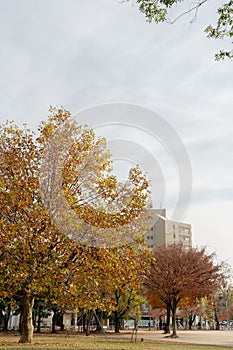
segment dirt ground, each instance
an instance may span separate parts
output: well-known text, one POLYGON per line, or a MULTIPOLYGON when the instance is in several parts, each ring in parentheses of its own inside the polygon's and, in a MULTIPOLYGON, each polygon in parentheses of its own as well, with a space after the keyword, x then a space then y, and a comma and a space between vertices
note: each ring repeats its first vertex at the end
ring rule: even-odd
MULTIPOLYGON (((219 331, 209 330, 195 330, 191 331, 187 330, 183 331, 181 330, 177 332, 179 338, 175 339, 169 338, 164 334, 160 331, 156 330, 139 330, 137 336, 138 339, 142 338, 146 340, 146 339, 151 340, 167 341, 175 343, 176 342, 197 344, 204 345, 215 345, 228 347, 233 349, 233 330, 223 330, 219 331)), ((123 339, 130 339, 131 337, 130 332, 123 332, 116 336, 123 339)), ((114 333, 112 336, 114 337, 114 333)))
MULTIPOLYGON (((162 331, 156 330, 150 329, 152 330, 139 330, 137 336, 137 340, 146 340, 176 343, 196 344, 203 345, 211 345, 222 346, 226 347, 233 348, 233 330, 222 330, 218 331, 212 330, 181 330, 177 331, 178 338, 174 339, 167 337, 162 331)), ((104 337, 112 339, 126 339, 131 340, 132 335, 132 331, 128 330, 129 331, 121 331, 120 335, 112 332, 107 332, 104 337)), ((53 337, 55 336, 60 337, 79 336, 82 334, 75 332, 63 333, 59 333, 55 335, 50 333, 35 334, 35 337, 43 336, 44 335, 53 337)), ((19 334, 15 332, 11 333, 0 333, 0 337, 9 336, 14 337, 19 334)), ((103 334, 98 336, 103 338, 103 334)))

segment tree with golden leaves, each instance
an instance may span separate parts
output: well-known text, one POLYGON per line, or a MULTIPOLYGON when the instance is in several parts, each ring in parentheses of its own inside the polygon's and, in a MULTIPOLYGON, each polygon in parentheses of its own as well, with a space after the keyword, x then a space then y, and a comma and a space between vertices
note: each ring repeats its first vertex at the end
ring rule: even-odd
POLYGON ((38 139, 26 126, 22 129, 8 122, 0 126, 0 258, 0 298, 20 296, 23 309, 21 343, 29 343, 33 341, 32 309, 35 298, 51 297, 65 304, 71 294, 71 288, 81 276, 81 267, 87 266, 89 271, 95 271, 92 262, 93 246, 119 245, 123 237, 131 237, 130 233, 143 232, 149 204, 148 182, 138 168, 132 169, 129 175, 129 181, 120 185, 111 173, 110 153, 106 150, 105 140, 96 138, 92 130, 78 125, 67 110, 52 108, 51 113, 47 121, 40 123, 38 139))
POLYGON ((223 264, 219 264, 215 263, 213 254, 208 254, 204 248, 201 249, 193 248, 186 250, 182 244, 157 247, 154 252, 154 256, 155 260, 152 261, 150 270, 146 276, 144 283, 145 295, 155 295, 171 310, 173 330, 171 337, 175 338, 177 337, 176 326, 176 313, 178 308, 182 301, 189 299, 190 303, 196 300, 209 295, 223 287, 225 280, 225 276, 223 270, 223 264))
POLYGON ((134 244, 130 243, 121 247, 109 248, 94 248, 92 252, 92 264, 90 268, 86 265, 86 270, 81 266, 78 274, 79 278, 77 279, 76 283, 72 288, 72 297, 74 301, 74 306, 81 309, 84 314, 91 313, 97 309, 99 313, 104 312, 111 316, 114 320, 115 324, 115 331, 117 334, 120 330, 121 321, 128 315, 133 308, 139 307, 142 300, 141 294, 143 278, 142 277, 148 269, 151 254, 143 245, 143 238, 134 242, 134 244))
POLYGON ((108 283, 106 290, 110 298, 110 310, 113 317, 115 325, 115 333, 119 333, 121 326, 121 322, 130 312, 134 308, 138 308, 142 301, 141 293, 143 280, 143 276, 147 270, 150 259, 150 254, 146 249, 142 249, 143 242, 140 244, 130 244, 119 249, 115 253, 114 266, 109 266, 111 278, 108 283))

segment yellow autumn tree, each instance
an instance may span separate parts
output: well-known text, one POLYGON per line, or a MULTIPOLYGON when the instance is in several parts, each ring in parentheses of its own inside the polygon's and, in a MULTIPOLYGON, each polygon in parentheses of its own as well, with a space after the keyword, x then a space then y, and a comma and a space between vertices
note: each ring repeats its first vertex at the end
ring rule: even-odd
POLYGON ((147 180, 138 168, 131 169, 129 180, 124 184, 119 184, 111 172, 110 154, 106 149, 105 140, 94 136, 94 131, 76 124, 68 110, 53 108, 47 121, 41 123, 38 138, 25 126, 22 130, 9 121, 0 126, 0 157, 1 161, 0 198, 0 298, 20 296, 23 308, 21 343, 29 343, 33 341, 32 310, 35 297, 41 298, 52 295, 59 300, 70 294, 70 287, 74 285, 80 276, 81 267, 92 268, 92 248, 96 246, 102 247, 119 245, 124 237, 133 238, 131 233, 143 232, 147 215, 149 193, 147 180))
POLYGON ((142 300, 141 294, 142 292, 143 276, 147 271, 151 257, 151 253, 143 245, 143 238, 136 240, 134 244, 130 243, 121 247, 109 248, 93 249, 92 254, 92 264, 89 268, 87 264, 85 274, 82 265, 77 275, 82 277, 77 279, 72 291, 72 295, 74 300, 75 306, 83 310, 83 314, 98 309, 100 316, 103 311, 109 315, 114 319, 116 334, 120 331, 121 320, 129 315, 133 308, 139 307, 142 300))

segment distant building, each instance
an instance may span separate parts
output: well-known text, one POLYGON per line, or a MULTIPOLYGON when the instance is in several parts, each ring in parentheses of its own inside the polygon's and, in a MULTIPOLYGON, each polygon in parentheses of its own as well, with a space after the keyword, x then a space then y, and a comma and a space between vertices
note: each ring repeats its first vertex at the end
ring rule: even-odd
POLYGON ((145 239, 146 243, 150 249, 154 249, 157 246, 175 244, 182 242, 185 249, 190 249, 192 246, 192 232, 191 225, 186 223, 181 223, 169 220, 166 216, 166 209, 152 209, 153 218, 149 222, 150 229, 145 235, 145 239))

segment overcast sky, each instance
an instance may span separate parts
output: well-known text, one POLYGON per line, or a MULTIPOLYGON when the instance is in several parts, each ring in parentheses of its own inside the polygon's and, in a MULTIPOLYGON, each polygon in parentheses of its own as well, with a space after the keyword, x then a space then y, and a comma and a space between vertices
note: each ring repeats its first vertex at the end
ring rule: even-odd
MULTIPOLYGON (((0 120, 13 119, 20 124, 27 122, 32 129, 36 129, 39 122, 47 117, 49 105, 63 105, 75 114, 91 107, 109 103, 125 103, 140 106, 159 114, 176 131, 189 155, 192 167, 193 179, 193 188, 191 201, 183 221, 193 224, 194 245, 207 245, 210 251, 215 251, 220 259, 228 260, 233 266, 232 240, 233 178, 233 125, 232 120, 233 64, 227 61, 218 63, 214 61, 214 53, 225 45, 223 42, 207 39, 203 30, 210 23, 215 23, 217 5, 219 1, 212 0, 200 9, 197 20, 191 24, 192 17, 184 17, 174 25, 164 24, 157 25, 146 23, 143 15, 130 3, 121 5, 117 0, 14 0, 8 1, 0 0, 0 93, 1 99, 0 120)), ((169 164, 163 161, 163 152, 161 144, 142 135, 136 135, 137 142, 150 151, 165 180, 166 198, 162 203, 168 210, 168 217, 172 215, 172 201, 180 179, 176 179, 169 164), (149 142, 146 146, 143 142, 143 137, 149 142)), ((117 134, 127 134, 124 138, 131 140, 133 130, 121 129, 117 134)), ((159 191, 155 183, 152 191, 155 198, 159 191)), ((143 118, 137 121, 143 128, 143 118)))

